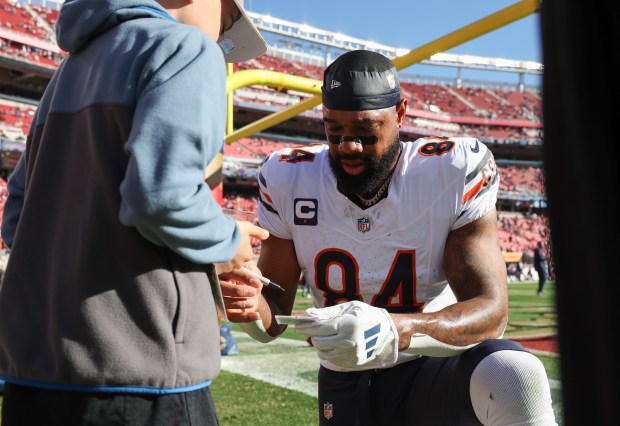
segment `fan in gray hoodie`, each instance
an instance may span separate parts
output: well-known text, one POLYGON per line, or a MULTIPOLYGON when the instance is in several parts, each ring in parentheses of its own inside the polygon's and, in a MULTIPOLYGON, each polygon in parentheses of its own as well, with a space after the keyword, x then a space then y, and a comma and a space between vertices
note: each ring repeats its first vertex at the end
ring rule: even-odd
POLYGON ((0 293, 0 375, 6 381, 5 404, 9 403, 9 384, 73 392, 125 394, 179 394, 207 387, 220 371, 219 327, 215 303, 221 297, 214 264, 241 263, 251 259, 250 235, 265 239, 267 231, 225 217, 204 180, 205 168, 222 149, 226 114, 226 69, 223 51, 205 29, 216 35, 241 17, 235 1, 221 0, 221 17, 217 16, 220 0, 177 0, 184 8, 167 10, 153 0, 69 0, 62 6, 57 25, 58 45, 69 53, 52 78, 40 102, 28 136, 27 147, 9 181, 9 195, 4 212, 1 237, 12 249, 0 293))

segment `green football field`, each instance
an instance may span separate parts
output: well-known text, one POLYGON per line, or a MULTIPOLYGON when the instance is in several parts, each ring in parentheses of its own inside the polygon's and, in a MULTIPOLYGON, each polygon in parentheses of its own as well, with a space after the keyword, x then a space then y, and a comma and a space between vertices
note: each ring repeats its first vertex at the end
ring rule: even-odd
MULTIPOLYGON (((318 425, 318 405, 315 391, 318 359, 303 337, 288 329, 281 338, 266 345, 258 344, 238 330, 236 325, 232 327, 240 350, 238 355, 224 356, 221 373, 211 386, 221 425, 284 426, 307 426, 318 425), (279 340, 288 344, 280 344, 279 340)), ((555 287, 552 281, 546 285, 544 298, 536 296, 536 283, 519 283, 509 284, 509 299, 510 303, 509 324, 505 334, 506 338, 537 337, 556 333, 557 319, 555 312, 555 287)), ((562 408, 560 390, 559 356, 545 352, 533 351, 544 364, 550 381, 557 423, 562 426, 562 408)), ((298 292, 295 309, 302 310, 311 306, 310 299, 302 298, 298 292)))

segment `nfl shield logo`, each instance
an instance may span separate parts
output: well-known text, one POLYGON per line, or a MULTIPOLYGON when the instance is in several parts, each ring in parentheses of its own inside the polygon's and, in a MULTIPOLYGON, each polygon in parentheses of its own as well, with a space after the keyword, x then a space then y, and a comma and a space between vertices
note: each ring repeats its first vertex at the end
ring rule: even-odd
POLYGON ((393 74, 388 74, 387 76, 387 80, 390 88, 393 89, 394 89, 396 84, 395 82, 395 78, 393 74))
POLYGON ((332 404, 328 402, 322 405, 324 406, 323 413, 325 418, 329 420, 330 419, 333 417, 333 404, 332 404))
POLYGON ((358 231, 362 232, 366 232, 370 230, 370 219, 368 218, 358 218, 357 223, 357 227, 358 231))

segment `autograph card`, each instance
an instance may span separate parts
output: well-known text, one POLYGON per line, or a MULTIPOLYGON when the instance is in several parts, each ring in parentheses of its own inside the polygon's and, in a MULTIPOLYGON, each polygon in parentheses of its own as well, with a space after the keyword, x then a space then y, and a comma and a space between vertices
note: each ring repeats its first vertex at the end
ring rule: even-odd
POLYGON ((314 321, 316 318, 308 316, 300 315, 296 316, 280 315, 275 315, 276 322, 280 325, 296 325, 303 322, 314 321))

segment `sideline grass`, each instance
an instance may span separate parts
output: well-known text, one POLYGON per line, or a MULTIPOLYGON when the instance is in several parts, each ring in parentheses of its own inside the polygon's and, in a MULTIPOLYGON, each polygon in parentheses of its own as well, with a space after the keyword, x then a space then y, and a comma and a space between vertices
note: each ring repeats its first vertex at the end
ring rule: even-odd
POLYGON ((264 426, 318 425, 317 408, 317 398, 249 378, 238 374, 222 371, 211 387, 221 425, 239 426, 243 425, 264 426))

